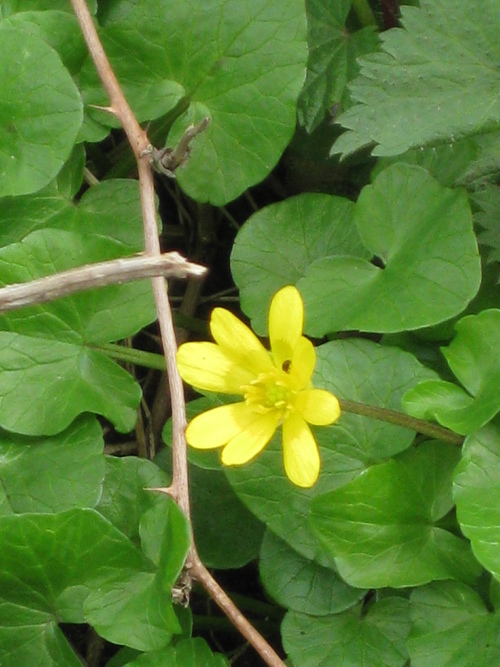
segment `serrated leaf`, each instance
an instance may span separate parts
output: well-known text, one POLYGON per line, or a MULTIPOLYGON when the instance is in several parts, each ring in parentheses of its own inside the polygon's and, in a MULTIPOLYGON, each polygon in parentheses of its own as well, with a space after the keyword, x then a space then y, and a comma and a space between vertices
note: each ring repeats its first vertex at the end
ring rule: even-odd
POLYGON ((353 222, 354 204, 349 199, 321 194, 306 193, 266 207, 251 216, 238 233, 231 255, 231 268, 235 282, 239 286, 242 308, 252 319, 252 328, 262 334, 267 334, 267 310, 272 297, 282 286, 297 283, 308 271, 312 263, 321 258, 341 255, 355 255, 369 260, 370 254, 362 244, 353 222))
POLYGON ((351 585, 371 588, 416 586, 438 579, 457 578, 471 582, 479 575, 480 569, 471 552, 468 543, 435 524, 452 509, 451 484, 453 472, 459 460, 460 452, 443 443, 427 442, 402 454, 396 458, 370 468, 349 484, 316 498, 311 505, 311 524, 317 536, 334 557, 342 577, 351 585))
POLYGON ((410 606, 412 625, 408 646, 412 667, 443 667, 477 665, 484 667, 496 667, 500 657, 500 619, 498 614, 488 613, 484 603, 476 592, 459 582, 437 582, 413 591, 410 606))
POLYGON ((479 561, 498 578, 500 577, 500 433, 497 426, 490 424, 479 431, 467 437, 463 450, 462 459, 456 470, 453 491, 457 507, 457 517, 463 532, 471 541, 473 551, 479 561))
POLYGON ((83 119, 83 106, 79 92, 56 52, 41 39, 21 29, 15 29, 0 23, 0 38, 2 45, 0 56, 0 88, 2 93, 0 107, 0 196, 27 194, 42 189, 57 175, 70 154, 83 119))
POLYGON ((344 110, 347 96, 345 88, 348 81, 359 73, 357 58, 377 49, 379 40, 372 26, 353 32, 348 31, 344 25, 351 7, 351 0, 332 3, 327 0, 307 0, 306 5, 308 21, 308 37, 309 55, 306 82, 299 98, 298 113, 299 120, 310 133, 321 123, 325 116, 332 116, 332 105, 344 110))
MULTIPOLYGON (((322 461, 320 479, 312 489, 303 490, 292 485, 283 472, 281 434, 277 435, 255 461, 245 466, 225 469, 228 479, 239 497, 262 522, 301 555, 326 567, 335 566, 331 555, 326 552, 312 531, 308 519, 311 502, 316 496, 343 485, 354 479, 373 462, 388 457, 409 447, 414 437, 413 431, 379 421, 343 412, 340 419, 334 426, 314 429, 314 434, 319 445, 322 461)), ((316 386, 325 388, 342 398, 398 409, 401 395, 421 377, 428 377, 431 372, 421 366, 414 357, 395 348, 382 347, 369 341, 335 341, 316 348, 318 357, 314 382, 316 386)))
POLYGON ((1 484, 7 495, 9 504, 14 513, 30 512, 43 513, 64 511, 74 507, 94 507, 101 494, 104 469, 102 430, 95 417, 85 416, 74 422, 66 431, 49 438, 31 438, 5 433, 0 433, 0 478, 1 484))
POLYGON ((500 364, 496 350, 500 344, 500 310, 493 309, 463 318, 455 325, 456 335, 450 345, 442 351, 451 369, 465 389, 451 383, 439 380, 425 381, 404 395, 403 403, 406 411, 417 417, 437 420, 441 424, 462 434, 472 433, 483 426, 497 414, 500 409, 500 393, 498 389, 500 381, 500 364))
POLYGON ((483 229, 478 234, 478 239, 479 243, 487 248, 487 261, 496 264, 500 261, 500 227, 498 215, 500 208, 500 186, 490 184, 478 192, 473 194, 472 201, 479 207, 479 211, 474 215, 474 220, 483 229))
POLYGON ((421 0, 419 8, 406 6, 401 7, 401 21, 405 29, 393 29, 382 34, 382 52, 364 58, 361 62, 361 74, 351 85, 352 96, 359 104, 346 111, 338 120, 348 131, 335 142, 332 152, 347 154, 376 141, 374 155, 395 155, 424 144, 457 140, 470 135, 483 133, 498 125, 500 118, 500 108, 496 94, 500 81, 497 65, 500 61, 500 53, 497 36, 500 26, 500 8, 496 0, 488 0, 481 5, 481 21, 478 22, 474 4, 453 0, 421 0))
POLYGON ((281 606, 296 612, 318 616, 324 616, 341 612, 357 603, 367 592, 362 589, 354 589, 343 582, 334 570, 325 568, 299 554, 269 530, 264 535, 259 557, 259 573, 267 593, 281 606))
MULTIPOLYGON (((29 435, 50 435, 65 429, 81 412, 94 412, 105 415, 121 431, 131 431, 136 419, 136 411, 141 395, 140 388, 128 373, 93 346, 130 336, 155 319, 150 284, 143 282, 81 293, 46 304, 22 309, 0 316, 0 414, 0 425, 5 429, 29 435)), ((11 245, 0 250, 0 269, 3 283, 21 282, 93 261, 109 259, 120 254, 116 243, 72 233, 48 229, 31 233, 22 243, 11 245)))
MULTIPOLYGON (((305 76, 306 48, 306 19, 303 3, 299 0, 286 0, 278 5, 271 0, 208 2, 204 0, 170 2, 163 0, 153 3, 141 0, 119 20, 112 22, 108 19, 101 31, 102 40, 117 76, 132 107, 140 120, 152 119, 165 114, 180 102, 188 112, 175 122, 168 139, 168 145, 173 146, 189 124, 208 116, 211 120, 210 127, 194 140, 189 160, 184 168, 177 170, 177 178, 184 191, 196 200, 220 205, 233 199, 250 186, 261 181, 275 165, 293 134, 296 121, 296 102, 305 76)), ((84 68, 80 82, 87 103, 107 103, 90 62, 88 68, 84 68)))
POLYGON ((285 649, 295 665, 302 667, 352 667, 378 667, 382 665, 389 667, 402 667, 407 664, 408 656, 406 646, 406 639, 410 629, 408 601, 402 598, 393 597, 384 599, 372 605, 364 616, 359 608, 333 616, 314 617, 290 612, 286 615, 282 627, 283 642, 285 649))
POLYGON ((304 298, 306 317, 305 329, 310 335, 321 336, 332 331, 356 329, 386 333, 420 328, 439 323, 461 312, 478 291, 481 278, 480 260, 473 228, 470 207, 464 192, 443 188, 425 170, 405 164, 395 164, 379 174, 373 184, 363 189, 356 205, 354 219, 363 243, 382 263, 382 268, 358 257, 328 257, 316 260, 297 284, 304 298))

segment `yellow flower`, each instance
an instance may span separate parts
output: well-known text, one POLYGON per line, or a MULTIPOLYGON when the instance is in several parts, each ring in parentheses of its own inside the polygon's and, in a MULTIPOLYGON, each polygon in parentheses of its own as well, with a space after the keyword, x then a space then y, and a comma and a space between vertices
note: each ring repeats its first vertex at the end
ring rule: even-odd
POLYGON ((269 333, 271 352, 267 351, 252 331, 229 311, 222 308, 215 308, 211 315, 210 330, 215 342, 196 342, 183 344, 178 350, 177 361, 180 374, 185 381, 198 389, 244 396, 242 402, 220 406, 199 415, 190 422, 186 431, 187 443, 197 449, 210 449, 222 447, 221 461, 229 466, 244 464, 257 456, 270 440, 278 426, 282 423, 284 465, 286 474, 293 483, 301 487, 310 488, 317 480, 320 468, 320 459, 317 445, 307 423, 318 425, 329 425, 340 417, 340 407, 337 398, 329 391, 312 388, 311 379, 316 361, 316 355, 312 343, 302 335, 304 311, 301 296, 295 287, 287 286, 275 294, 269 310, 269 333))

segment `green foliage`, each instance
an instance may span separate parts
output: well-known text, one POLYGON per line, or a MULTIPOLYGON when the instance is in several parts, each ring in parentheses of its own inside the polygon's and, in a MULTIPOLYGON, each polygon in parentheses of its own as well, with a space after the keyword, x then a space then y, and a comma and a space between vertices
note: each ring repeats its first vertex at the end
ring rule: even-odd
MULTIPOLYGON (((498 285, 500 187, 499 4, 494 0, 476 4, 451 0, 423 0, 402 6, 399 27, 387 30, 382 3, 344 0, 176 0, 105 0, 88 3, 112 66, 135 113, 157 147, 174 147, 189 125, 209 117, 209 127, 192 141, 190 157, 176 172, 176 183, 157 177, 164 248, 175 247, 211 266, 205 296, 231 288, 228 266, 239 293, 239 305, 258 335, 266 337, 267 308, 276 290, 296 284, 305 302, 305 334, 314 340, 317 358, 313 384, 337 395, 344 409, 338 423, 313 429, 322 460, 320 479, 312 489, 295 488, 284 473, 280 433, 248 466, 222 469, 216 452, 189 452, 194 536, 206 566, 235 572, 222 575, 240 593, 248 614, 275 644, 280 639, 292 667, 406 667, 499 665, 500 509, 500 303, 498 285), (422 435, 408 416, 437 423, 465 439, 422 435)), ((190 527, 175 502, 154 490, 170 484, 171 450, 167 446, 151 462, 166 383, 139 367, 142 347, 157 354, 154 305, 149 281, 137 281, 0 313, 0 660, 2 666, 78 667, 87 657, 80 638, 90 626, 105 646, 98 667, 219 667, 252 665, 253 656, 221 655, 211 639, 223 624, 195 588, 192 612, 174 603, 190 542, 190 527), (138 453, 143 457, 104 455, 104 445, 138 453), (119 363, 115 345, 126 339, 127 366, 119 363)), ((68 0, 0 0, 0 286, 22 282, 92 263, 142 252, 141 204, 129 148, 112 114, 96 107, 109 105, 68 0)), ((233 398, 208 396, 189 403, 188 418, 233 398)), ((189 299, 178 323, 205 339, 206 323, 187 318, 189 299)), ((171 425, 166 423, 162 440, 171 445, 171 425)))

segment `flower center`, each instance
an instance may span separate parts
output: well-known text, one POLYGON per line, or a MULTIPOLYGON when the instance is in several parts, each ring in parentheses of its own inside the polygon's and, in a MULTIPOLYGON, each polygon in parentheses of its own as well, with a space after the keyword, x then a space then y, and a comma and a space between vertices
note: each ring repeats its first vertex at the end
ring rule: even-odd
POLYGON ((273 369, 272 371, 259 374, 255 380, 241 388, 246 404, 253 410, 262 414, 272 410, 278 410, 284 413, 292 409, 294 392, 290 387, 287 373, 278 369, 273 369))

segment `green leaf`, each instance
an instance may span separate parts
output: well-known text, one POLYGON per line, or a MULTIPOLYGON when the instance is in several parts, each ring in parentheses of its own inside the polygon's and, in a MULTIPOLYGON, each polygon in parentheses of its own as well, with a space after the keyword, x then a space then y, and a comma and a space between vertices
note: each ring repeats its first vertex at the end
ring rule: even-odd
MULTIPOLYGON (((242 4, 240 0, 207 3, 203 0, 170 2, 163 0, 153 3, 140 0, 120 20, 107 22, 100 32, 107 53, 128 100, 140 120, 156 118, 170 111, 179 102, 179 113, 188 110, 174 125, 168 139, 168 145, 173 146, 189 124, 207 116, 211 119, 210 128, 194 140, 191 155, 185 167, 176 172, 182 189, 194 199, 220 205, 233 199, 250 186, 261 181, 276 164, 293 134, 296 121, 296 103, 304 79, 306 56, 306 19, 303 2, 299 0, 285 0, 277 4, 271 0, 260 0, 242 4)), ((90 61, 88 67, 84 67, 80 82, 87 103, 107 103, 90 61)))
MULTIPOLYGON (((90 590, 100 591, 102 586, 113 581, 125 583, 133 572, 151 569, 143 555, 128 540, 105 519, 92 509, 74 509, 56 514, 27 514, 1 517, 0 579, 2 600, 19 608, 17 613, 43 617, 43 622, 51 624, 60 620, 73 623, 84 623, 83 603, 90 590)), ((16 626, 18 618, 1 617, 1 624, 16 626)))
POLYGON ((88 53, 84 39, 75 16, 65 11, 55 11, 26 11, 15 14, 3 22, 4 26, 23 30, 29 35, 28 39, 35 37, 41 38, 58 53, 64 65, 73 76, 78 73, 88 53))
MULTIPOLYGON (((333 427, 314 428, 313 432, 320 448, 322 463, 319 480, 312 489, 300 489, 292 484, 284 474, 282 458, 281 433, 277 434, 262 454, 246 466, 225 469, 226 475, 237 494, 256 516, 293 549, 306 558, 327 567, 335 567, 332 556, 325 551, 312 531, 308 519, 311 501, 317 496, 350 482, 375 461, 388 457, 409 447, 414 437, 414 431, 345 412, 333 427)), ((383 347, 369 341, 335 341, 316 348, 318 357, 314 385, 331 391, 338 396, 398 409, 401 395, 421 377, 428 377, 431 372, 421 366, 414 357, 395 348, 383 347)))
MULTIPOLYGON (((53 642, 42 643, 38 635, 56 635, 57 645, 69 653, 69 648, 58 634, 57 623, 91 623, 104 638, 144 650, 151 650, 167 645, 173 633, 181 631, 170 597, 170 588, 173 578, 183 565, 189 542, 186 522, 177 507, 164 515, 166 524, 171 523, 170 529, 166 530, 159 571, 155 573, 153 564, 118 530, 96 511, 77 509, 57 514, 27 514, 0 518, 0 645, 12 651, 16 646, 16 634, 23 631, 26 645, 19 655, 30 655, 30 643, 36 641, 44 659, 53 642), (171 549, 173 538, 176 544, 176 550, 171 549)), ((17 664, 34 664, 20 659, 17 664)))
POLYGON ((500 364, 496 350, 500 344, 500 310, 491 309, 461 319, 455 326, 457 333, 450 345, 442 350, 450 368, 464 387, 466 391, 451 383, 437 380, 424 382, 408 392, 404 398, 404 409, 414 416, 426 419, 434 418, 440 423, 462 434, 470 433, 480 428, 495 416, 500 409, 500 393, 498 389, 500 381, 500 364))
POLYGON ((373 184, 362 189, 355 210, 355 222, 364 245, 383 263, 383 269, 359 257, 328 257, 316 260, 297 285, 304 298, 306 313, 306 331, 312 336, 321 336, 332 331, 356 329, 386 333, 420 328, 442 322, 461 312, 478 291, 481 277, 480 262, 469 203, 464 191, 444 189, 423 169, 404 164, 395 164, 379 174, 373 184))
POLYGON ((155 464, 148 460, 135 457, 115 457, 107 456, 105 460, 105 480, 102 492, 96 509, 137 546, 141 545, 140 525, 142 520, 150 510, 154 510, 158 513, 160 522, 156 535, 147 537, 147 548, 142 544, 143 550, 152 561, 157 563, 165 520, 165 499, 158 494, 147 491, 148 488, 168 486, 168 478, 155 464), (152 537, 154 546, 149 543, 152 537))
POLYGON ((229 667, 230 663, 223 655, 217 653, 213 653, 204 639, 200 638, 182 639, 174 646, 170 646, 160 651, 153 652, 144 654, 131 661, 126 663, 123 667, 164 667, 167 665, 170 667, 229 667))
POLYGON ((411 596, 411 609, 412 628, 408 643, 412 667, 465 667, 469 665, 480 665, 484 667, 497 667, 500 654, 500 616, 488 612, 478 594, 460 582, 446 582, 434 583, 414 591, 411 596))
MULTIPOLYGON (((138 385, 128 373, 92 346, 130 336, 152 321, 155 315, 149 282, 142 282, 81 293, 46 304, 22 309, 0 316, 0 392, 0 425, 5 429, 29 435, 50 435, 65 429, 81 412, 94 412, 104 415, 122 432, 133 429, 141 393, 138 385)), ((0 265, 3 283, 21 282, 90 262, 108 259, 121 254, 115 242, 74 233, 48 229, 34 232, 20 242, 0 250, 0 265)))
POLYGON ((294 664, 303 667, 353 667, 378 667, 382 665, 389 667, 404 667, 408 659, 406 639, 410 629, 408 601, 402 598, 394 597, 384 599, 372 605, 364 616, 359 608, 333 616, 314 617, 290 612, 286 615, 282 628, 284 648, 294 664))
POLYGON ((371 588, 417 586, 437 579, 457 578, 472 582, 481 571, 466 542, 435 524, 452 509, 451 478, 460 456, 459 450, 438 442, 427 442, 385 463, 373 466, 352 482, 340 488, 316 498, 311 505, 311 524, 318 537, 335 558, 341 576, 351 585, 371 588))
POLYGON ((300 96, 298 110, 299 121, 304 125, 308 132, 312 132, 325 118, 333 116, 332 107, 340 106, 342 110, 349 102, 346 87, 347 82, 359 73, 358 57, 377 49, 379 40, 372 26, 353 32, 348 31, 345 24, 351 5, 351 0, 344 0, 334 3, 324 0, 307 0, 306 5, 308 21, 308 36, 309 56, 306 81, 300 96))
POLYGON ((83 119, 83 107, 78 90, 56 52, 38 37, 24 30, 11 28, 0 22, 0 38, 2 45, 0 56, 0 197, 30 193, 42 189, 57 175, 70 154, 83 119))
MULTIPOLYGON (((34 10, 40 11, 43 10, 54 10, 63 11, 71 13, 73 12, 71 5, 65 0, 2 0, 0 6, 0 17, 4 18, 16 13, 34 10)), ((85 0, 91 14, 95 14, 97 5, 96 0, 85 0)))
MULTIPOLYGON (((207 469, 190 462, 189 471, 192 520, 197 549, 202 560, 206 566, 218 569, 229 569, 242 567, 257 557, 264 530, 263 526, 238 498, 228 482, 218 463, 216 469, 207 469)), ((164 470, 171 471, 171 448, 165 448, 155 458, 155 462, 164 470)), ((201 409, 216 406, 206 399, 190 402, 188 416, 192 415, 193 404, 200 404, 201 409)), ((164 441, 169 441, 170 422, 164 430, 164 441)), ((189 455, 196 454, 196 450, 190 448, 189 455)))
POLYGON ((154 650, 168 645, 174 633, 180 634, 181 630, 170 599, 170 592, 160 588, 154 575, 150 573, 137 573, 124 581, 112 582, 98 590, 92 590, 85 602, 85 618, 101 636, 116 644, 122 644, 143 651, 154 650))
POLYGON ((268 529, 264 536, 259 558, 259 573, 267 593, 281 606, 296 612, 320 616, 338 613, 354 605, 366 594, 365 590, 352 588, 342 581, 335 571, 323 567, 312 561, 305 558, 292 549, 268 529))
POLYGON ((462 460, 458 466, 454 480, 454 496, 457 506, 457 517, 463 532, 471 541, 472 548, 478 560, 499 579, 500 577, 500 434, 497 426, 490 424, 479 431, 467 437, 463 450, 462 460))
POLYGON ((86 416, 78 419, 66 431, 53 437, 36 439, 5 433, 0 433, 0 476, 1 484, 6 493, 10 507, 14 513, 31 512, 43 513, 63 511, 76 507, 94 507, 101 494, 104 475, 104 466, 102 430, 95 417, 86 416))
MULTIPOLYGON (((0 245, 6 245, 22 240, 30 233, 39 229, 52 228, 115 241, 124 254, 140 251, 144 244, 143 238, 141 206, 137 181, 121 179, 113 179, 101 182, 85 192, 77 203, 73 203, 66 195, 61 192, 62 183, 58 182, 58 188, 53 183, 41 192, 29 196, 7 197, 0 200, 0 245)), ((67 164, 57 178, 64 178, 67 164)))
POLYGON ((441 141, 449 142, 474 134, 480 134, 498 126, 500 115, 496 92, 500 83, 498 68, 500 53, 497 36, 500 29, 500 8, 496 0, 486 0, 481 6, 481 21, 477 21, 476 6, 472 3, 464 3, 460 0, 421 0, 419 8, 405 6, 401 8, 401 21, 405 29, 393 29, 382 34, 382 52, 364 58, 361 62, 361 74, 351 86, 352 96, 359 104, 346 111, 338 121, 350 131, 340 137, 333 147, 334 152, 348 153, 374 142, 378 144, 374 150, 374 155, 395 155, 405 152, 409 148, 441 141))
POLYGON ((298 283, 315 261, 325 257, 355 255, 368 260, 371 255, 363 246, 353 222, 354 204, 348 199, 321 194, 306 193, 266 207, 251 216, 238 233, 231 255, 231 268, 234 279, 239 288, 242 308, 252 319, 252 327, 261 334, 267 334, 267 310, 272 297, 282 286, 298 283))
POLYGON ((0 655, 2 662, 2 667, 18 667, 22 665, 35 665, 39 667, 81 667, 82 663, 70 646, 66 638, 55 622, 47 624, 47 619, 45 614, 31 610, 27 612, 20 607, 0 601, 0 655))

